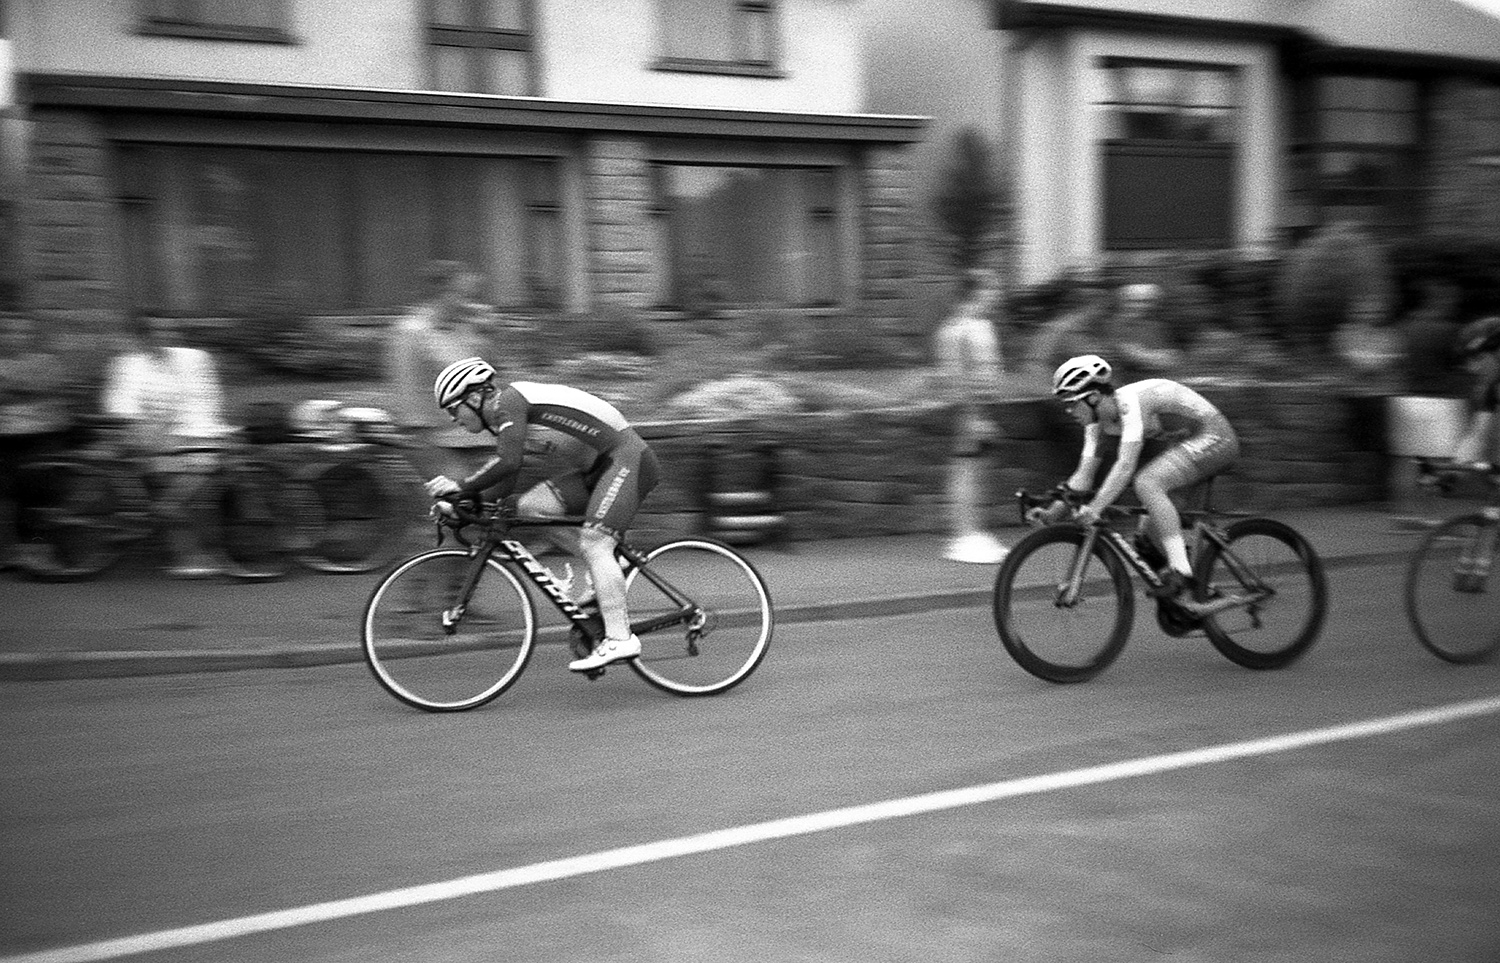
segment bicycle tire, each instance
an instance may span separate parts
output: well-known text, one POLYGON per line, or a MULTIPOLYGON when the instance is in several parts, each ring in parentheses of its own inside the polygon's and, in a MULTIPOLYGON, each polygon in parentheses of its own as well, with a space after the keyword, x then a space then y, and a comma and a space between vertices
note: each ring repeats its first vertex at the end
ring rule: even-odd
POLYGON ((63 582, 88 580, 104 573, 122 560, 129 545, 143 537, 150 527, 144 516, 147 509, 122 488, 109 468, 89 461, 60 458, 36 460, 21 466, 20 490, 39 493, 41 501, 21 507, 18 524, 29 540, 45 547, 51 565, 27 569, 29 575, 37 580, 63 582), (123 512, 142 512, 142 521, 132 523, 123 512))
POLYGON ((322 515, 322 527, 317 537, 297 554, 297 560, 309 569, 328 574, 357 574, 371 571, 389 563, 403 534, 401 504, 403 500, 395 483, 379 470, 379 463, 357 458, 341 458, 318 463, 298 479, 308 488, 322 515))
POLYGON ((217 521, 220 550, 231 565, 228 575, 244 581, 266 581, 284 577, 294 565, 296 547, 314 538, 318 525, 318 509, 303 490, 289 479, 271 462, 257 457, 235 457, 226 464, 212 483, 212 517, 217 521))
POLYGON ((1193 593, 1200 602, 1211 598, 1218 583, 1245 585, 1233 571, 1230 559, 1245 563, 1259 580, 1276 590, 1271 601, 1228 610, 1203 619, 1202 626, 1213 647, 1229 660, 1245 668, 1264 670, 1286 667, 1303 656, 1319 637, 1327 611, 1327 580, 1322 562, 1309 542, 1291 526, 1269 518, 1245 518, 1230 524, 1224 531, 1231 553, 1228 560, 1217 542, 1206 540, 1194 566, 1193 593), (1290 628, 1283 632, 1268 631, 1266 615, 1273 613, 1290 628), (1290 619, 1280 618, 1286 613, 1293 613, 1290 619))
POLYGON ((517 576, 497 559, 486 559, 463 616, 451 628, 444 625, 445 612, 454 608, 473 561, 465 549, 447 548, 422 552, 396 564, 371 591, 361 621, 362 647, 366 663, 379 684, 397 700, 428 712, 455 712, 475 709, 497 698, 518 680, 532 657, 537 638, 536 605, 517 576))
MULTIPOLYGON (((774 608, 768 586, 754 565, 736 550, 711 538, 688 538, 667 542, 646 553, 646 569, 662 578, 699 608, 699 617, 687 624, 672 624, 650 631, 639 631, 643 654, 627 663, 646 682, 663 691, 687 697, 723 694, 746 680, 764 660, 774 631, 774 608)), ((627 575, 627 603, 633 626, 676 612, 679 608, 643 570, 631 567, 627 575)))
POLYGON ((1495 567, 1500 521, 1478 512, 1451 517, 1427 533, 1410 559, 1405 586, 1405 603, 1408 620, 1419 643, 1437 657, 1453 664, 1470 664, 1484 661, 1500 650, 1500 593, 1497 589, 1495 567), (1490 541, 1489 562, 1481 575, 1468 570, 1475 541, 1487 528, 1490 541))
POLYGON ((1084 569, 1079 601, 1065 608, 1059 599, 1073 563, 1085 540, 1086 530, 1073 524, 1055 524, 1036 529, 1017 541, 997 570, 992 606, 995 625, 1004 648, 1023 670, 1050 683, 1069 684, 1091 680, 1117 659, 1129 636, 1133 624, 1135 601, 1128 568, 1103 538, 1094 541, 1090 557, 1101 565, 1104 578, 1089 578, 1092 564, 1084 569), (1050 643, 1041 637, 1048 628, 1059 630, 1065 638, 1050 643), (1031 607, 1044 605, 1037 619, 1023 618, 1031 607))

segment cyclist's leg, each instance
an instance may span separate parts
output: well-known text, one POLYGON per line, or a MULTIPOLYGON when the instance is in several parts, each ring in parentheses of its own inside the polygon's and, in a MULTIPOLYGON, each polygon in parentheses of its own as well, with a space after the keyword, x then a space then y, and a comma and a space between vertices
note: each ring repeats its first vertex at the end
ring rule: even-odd
POLYGON ((631 523, 642 500, 657 484, 658 464, 653 451, 642 442, 625 446, 613 453, 593 488, 584 516, 585 520, 579 534, 579 548, 592 576, 608 639, 627 639, 631 636, 626 598, 626 583, 615 554, 615 547, 631 523))
POLYGON ((1169 448, 1137 471, 1133 483, 1134 490, 1147 511, 1155 538, 1164 551, 1171 569, 1185 580, 1191 577, 1191 566, 1187 553, 1180 515, 1169 493, 1216 475, 1234 462, 1239 450, 1237 439, 1231 435, 1206 433, 1191 437, 1169 448))

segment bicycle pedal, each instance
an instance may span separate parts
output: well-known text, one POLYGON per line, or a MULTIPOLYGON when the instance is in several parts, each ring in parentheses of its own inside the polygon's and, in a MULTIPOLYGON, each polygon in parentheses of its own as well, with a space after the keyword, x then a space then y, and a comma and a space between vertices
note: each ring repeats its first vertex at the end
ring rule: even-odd
POLYGON ((595 681, 604 676, 606 670, 602 666, 600 668, 589 670, 583 673, 588 680, 595 681))

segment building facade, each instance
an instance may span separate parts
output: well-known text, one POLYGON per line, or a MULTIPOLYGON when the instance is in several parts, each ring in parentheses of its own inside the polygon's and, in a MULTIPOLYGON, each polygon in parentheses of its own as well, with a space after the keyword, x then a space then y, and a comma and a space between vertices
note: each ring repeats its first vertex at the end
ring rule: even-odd
POLYGON ((483 277, 482 298, 503 308, 585 310, 607 304, 670 313, 703 299, 811 311, 859 307, 876 319, 904 312, 909 174, 904 153, 923 136, 924 118, 865 112, 856 4, 845 0, 382 0, 356 4, 279 0, 250 4, 221 0, 22 0, 7 6, 24 151, 25 189, 19 216, 29 306, 91 328, 130 308, 206 316, 234 315, 269 303, 311 314, 391 314, 418 297, 423 267, 434 258, 465 260, 483 277))
POLYGON ((1354 217, 1387 236, 1457 229, 1500 237, 1500 17, 1466 0, 1067 0, 931 0, 919 13, 900 0, 870 0, 865 27, 872 109, 898 111, 920 103, 933 118, 931 136, 912 157, 918 183, 937 172, 952 133, 967 125, 987 133, 999 147, 1015 197, 1014 251, 1019 279, 1038 282, 1079 264, 1120 263, 1184 248, 1256 249, 1295 240, 1321 224, 1354 217), (972 38, 960 46, 945 41, 954 32, 972 38), (992 36, 988 44, 972 39, 981 28, 992 36))

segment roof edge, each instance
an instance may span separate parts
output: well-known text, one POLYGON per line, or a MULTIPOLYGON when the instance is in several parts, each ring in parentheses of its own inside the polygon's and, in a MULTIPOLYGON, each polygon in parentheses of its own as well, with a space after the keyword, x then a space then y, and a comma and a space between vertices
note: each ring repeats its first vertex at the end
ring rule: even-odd
POLYGON ((931 118, 916 115, 832 114, 678 105, 567 101, 542 98, 444 92, 42 72, 23 72, 16 76, 16 102, 32 107, 72 107, 80 109, 361 122, 424 123, 449 126, 635 131, 643 133, 682 133, 898 143, 920 142, 931 118))

